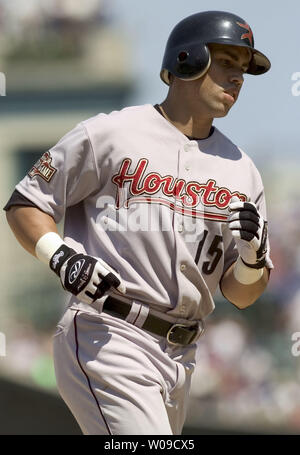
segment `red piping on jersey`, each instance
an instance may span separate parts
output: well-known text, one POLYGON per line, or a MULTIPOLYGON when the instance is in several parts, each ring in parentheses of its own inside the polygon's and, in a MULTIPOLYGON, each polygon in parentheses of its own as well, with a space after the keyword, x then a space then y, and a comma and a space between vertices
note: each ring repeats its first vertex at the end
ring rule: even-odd
POLYGON ((196 218, 207 219, 205 220, 226 222, 228 217, 227 215, 222 215, 214 213, 203 211, 199 211, 178 206, 175 204, 163 198, 153 197, 132 197, 125 202, 124 206, 127 208, 132 204, 139 203, 147 203, 149 204, 154 203, 164 205, 175 211, 184 215, 188 215, 196 218))

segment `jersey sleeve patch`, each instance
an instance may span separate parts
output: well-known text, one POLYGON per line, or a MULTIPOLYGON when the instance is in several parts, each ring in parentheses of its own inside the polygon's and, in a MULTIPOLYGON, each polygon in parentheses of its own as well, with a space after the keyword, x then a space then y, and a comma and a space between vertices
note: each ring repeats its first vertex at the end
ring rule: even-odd
POLYGON ((31 179, 35 177, 40 177, 49 183, 53 177, 57 170, 56 168, 51 165, 52 163, 52 157, 50 151, 48 151, 43 154, 41 158, 37 161, 29 172, 28 175, 31 179))

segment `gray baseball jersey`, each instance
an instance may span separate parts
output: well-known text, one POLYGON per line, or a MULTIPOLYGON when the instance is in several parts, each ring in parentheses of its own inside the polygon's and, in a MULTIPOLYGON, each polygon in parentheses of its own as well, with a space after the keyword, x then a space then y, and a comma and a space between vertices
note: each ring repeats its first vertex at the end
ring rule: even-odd
MULTIPOLYGON (((214 308, 213 295, 225 270, 237 257, 235 244, 227 227, 228 205, 232 196, 237 195, 243 200, 250 199, 257 204, 260 211, 266 217, 263 185, 259 173, 250 158, 216 128, 210 138, 200 141, 190 140, 158 113, 152 105, 127 108, 109 115, 101 114, 82 122, 67 134, 36 163, 26 177, 15 188, 41 209, 52 216, 57 223, 65 216, 65 241, 76 250, 101 258, 118 271, 126 285, 126 296, 144 302, 155 308, 181 318, 197 319, 206 317, 214 308)), ((77 298, 71 297, 71 304, 77 304, 77 298)))
MULTIPOLYGON (((203 140, 190 140, 170 123, 151 105, 142 105, 96 116, 80 123, 40 158, 27 175, 16 187, 19 192, 42 210, 52 216, 58 224, 65 216, 64 241, 77 251, 101 258, 118 271, 126 286, 126 298, 149 306, 153 311, 167 314, 176 321, 203 319, 214 310, 213 297, 224 273, 238 256, 234 241, 227 226, 228 206, 233 195, 255 203, 266 220, 266 211, 263 184, 259 173, 251 159, 216 128, 208 138, 203 140)), ((74 311, 90 312, 92 308, 71 296, 69 306, 74 311)), ((73 411, 85 432, 96 433, 95 426, 89 428, 81 414, 77 407, 73 411)), ((60 367, 65 361, 60 347, 57 351, 56 368, 59 379, 63 376, 60 367)), ((98 310, 105 297, 92 306, 98 310)), ((115 431, 131 431, 127 428, 116 427, 115 431)), ((267 257, 267 267, 272 268, 271 258, 267 257)), ((98 432, 104 435, 107 430, 106 425, 98 432)), ((78 408, 87 410, 87 402, 78 408)), ((78 341, 78 319, 75 332, 78 341)), ((72 390, 73 394, 81 395, 79 390, 72 390)), ((139 344, 135 333, 132 338, 139 344)))

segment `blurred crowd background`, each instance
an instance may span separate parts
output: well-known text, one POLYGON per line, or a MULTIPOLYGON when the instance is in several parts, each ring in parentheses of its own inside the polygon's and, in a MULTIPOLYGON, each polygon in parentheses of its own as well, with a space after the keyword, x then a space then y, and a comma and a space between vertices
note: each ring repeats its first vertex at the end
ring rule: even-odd
MULTIPOLYGON (((246 18, 256 31, 257 47, 270 56, 274 68, 267 75, 247 80, 241 99, 228 118, 216 121, 216 125, 247 152, 260 170, 265 185, 273 262, 275 266, 268 289, 251 308, 241 311, 224 300, 220 293, 216 297, 216 311, 208 318, 205 336, 199 341, 198 360, 194 376, 187 425, 204 431, 300 433, 300 347, 296 344, 300 336, 300 242, 299 130, 296 126, 300 108, 300 99, 292 96, 292 73, 300 70, 300 62, 291 57, 298 55, 299 40, 292 26, 300 10, 294 3, 274 6, 271 22, 267 6, 256 0, 248 6, 234 0, 228 0, 225 9, 246 18), (280 23, 286 33, 279 38, 277 31, 280 23)), ((136 0, 16 0, 0 0, 0 71, 6 76, 6 95, 0 99, 0 197, 3 208, 17 183, 44 151, 54 144, 78 122, 99 112, 108 112, 132 104, 156 103, 162 101, 167 89, 159 79, 160 66, 166 40, 171 28, 182 18, 199 10, 198 2, 190 0, 189 5, 170 0, 143 5, 136 0)), ((65 304, 65 294, 61 291, 56 277, 18 245, 8 227, 3 212, 0 222, 1 242, 0 377, 57 395, 52 359, 52 333, 65 304)), ((223 1, 201 2, 201 9, 224 9, 223 1)))

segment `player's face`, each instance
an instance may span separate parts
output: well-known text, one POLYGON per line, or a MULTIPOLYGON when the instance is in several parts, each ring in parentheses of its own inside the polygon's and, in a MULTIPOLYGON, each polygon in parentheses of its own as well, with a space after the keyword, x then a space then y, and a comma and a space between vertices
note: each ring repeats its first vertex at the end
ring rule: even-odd
POLYGON ((237 100, 244 81, 244 75, 247 70, 251 58, 250 51, 246 48, 217 44, 209 45, 211 56, 211 64, 207 73, 202 78, 186 83, 187 93, 190 107, 194 115, 200 115, 212 118, 225 117, 237 100))

